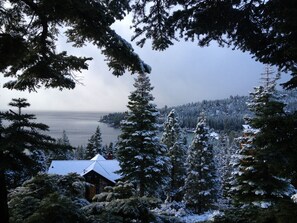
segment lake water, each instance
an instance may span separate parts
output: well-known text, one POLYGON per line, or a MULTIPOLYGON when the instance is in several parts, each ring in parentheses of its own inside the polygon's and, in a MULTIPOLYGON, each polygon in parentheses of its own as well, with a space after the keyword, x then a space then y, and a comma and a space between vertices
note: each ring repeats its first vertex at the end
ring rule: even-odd
POLYGON ((101 131, 102 137, 103 145, 108 144, 111 142, 116 142, 119 134, 121 133, 120 129, 116 129, 109 126, 104 123, 99 122, 100 118, 108 113, 96 112, 55 112, 35 111, 29 113, 35 114, 38 122, 46 124, 50 127, 50 132, 47 134, 55 138, 61 138, 63 130, 65 130, 70 142, 72 146, 77 146, 81 145, 86 146, 89 138, 93 135, 98 125, 99 125, 101 131))

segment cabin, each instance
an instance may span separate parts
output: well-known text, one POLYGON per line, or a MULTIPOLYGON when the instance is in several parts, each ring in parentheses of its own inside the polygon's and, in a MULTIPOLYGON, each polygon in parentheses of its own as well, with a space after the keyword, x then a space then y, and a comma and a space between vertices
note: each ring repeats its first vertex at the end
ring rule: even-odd
POLYGON ((48 171, 49 174, 53 174, 66 175, 70 173, 77 173, 85 178, 86 182, 90 183, 90 187, 87 188, 86 193, 86 199, 91 200, 95 194, 99 194, 107 186, 114 186, 116 182, 120 177, 120 175, 114 172, 120 170, 119 162, 116 160, 108 160, 99 154, 89 160, 54 160, 52 161, 48 171))

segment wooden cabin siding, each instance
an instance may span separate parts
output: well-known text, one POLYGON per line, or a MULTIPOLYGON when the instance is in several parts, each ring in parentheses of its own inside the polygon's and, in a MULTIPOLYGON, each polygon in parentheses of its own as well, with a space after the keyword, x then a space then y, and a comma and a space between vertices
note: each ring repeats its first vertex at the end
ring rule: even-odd
POLYGON ((104 191, 104 188, 107 186, 114 186, 115 184, 115 183, 103 177, 94 171, 93 170, 84 175, 84 177, 86 181, 87 182, 93 185, 94 185, 93 189, 90 188, 88 193, 87 196, 88 199, 91 200, 95 194, 98 194, 104 191))

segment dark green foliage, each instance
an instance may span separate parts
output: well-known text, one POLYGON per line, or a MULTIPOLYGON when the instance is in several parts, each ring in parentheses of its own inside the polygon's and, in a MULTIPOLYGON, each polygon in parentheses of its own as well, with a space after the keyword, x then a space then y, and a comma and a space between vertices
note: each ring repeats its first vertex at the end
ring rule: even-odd
MULTIPOLYGON (((277 172, 282 176, 289 178, 294 186, 297 187, 297 152, 296 148, 297 142, 297 128, 296 130, 297 122, 297 111, 281 119, 282 125, 277 128, 279 136, 279 140, 275 138, 271 143, 271 145, 279 146, 280 150, 278 154, 282 154, 278 159, 274 159, 275 167, 282 166, 277 172)), ((273 168, 274 172, 277 168, 273 168)))
POLYGON ((54 149, 53 145, 54 139, 42 133, 48 130, 48 126, 41 123, 34 122, 36 116, 29 114, 23 114, 21 109, 28 107, 30 104, 24 99, 18 98, 20 99, 13 99, 10 105, 17 108, 17 112, 10 110, 4 113, 0 113, 0 120, 6 121, 6 124, 0 126, 0 165, 1 189, 0 196, 1 204, 0 209, 3 210, 4 222, 8 221, 5 216, 8 216, 7 211, 7 187, 14 187, 20 185, 24 180, 28 179, 39 171, 45 170, 44 153, 54 149))
POLYGON ((213 157, 213 150, 212 145, 209 144, 209 134, 208 129, 206 125, 206 121, 204 116, 200 116, 195 131, 191 146, 189 147, 187 160, 186 161, 186 166, 187 166, 185 183, 184 190, 184 201, 187 207, 192 210, 196 213, 200 214, 207 211, 211 210, 214 206, 216 198, 215 179, 215 169, 213 157))
POLYGON ((68 42, 72 42, 74 47, 81 47, 89 42, 98 47, 106 57, 107 63, 112 70, 114 75, 121 75, 127 70, 134 72, 150 72, 150 68, 143 62, 133 50, 132 46, 118 35, 110 26, 117 20, 121 20, 130 10, 129 1, 104 1, 68 0, 62 2, 58 0, 40 0, 36 1, 28 0, 15 1, 11 0, 3 0, 0 6, 0 25, 1 29, 0 38, 0 72, 4 73, 4 77, 11 77, 16 79, 6 83, 4 86, 10 89, 26 90, 33 91, 42 86, 49 88, 67 88, 71 89, 75 87, 76 78, 74 72, 79 72, 88 68, 87 62, 91 58, 68 55, 66 51, 57 52, 56 46, 61 30, 63 30, 68 42))
POLYGON ((110 113, 106 115, 103 116, 100 120, 100 122, 106 123, 110 125, 115 128, 119 128, 120 126, 121 121, 124 120, 125 116, 125 113, 115 112, 117 113, 110 113))
MULTIPOLYGON (((53 160, 70 160, 74 159, 74 147, 72 147, 68 138, 67 134, 65 130, 63 130, 62 135, 62 137, 57 139, 56 142, 55 146, 55 150, 49 153, 48 156, 48 161, 50 162, 53 160)), ((48 163, 48 167, 50 164, 51 163, 48 163)))
POLYGON ((74 159, 79 160, 83 160, 85 156, 85 148, 81 145, 82 146, 77 146, 79 147, 75 148, 74 155, 74 159))
POLYGON ((0 150, 0 157, 1 167, 6 171, 28 171, 31 175, 45 169, 43 165, 42 167, 44 156, 44 152, 53 150, 53 145, 54 139, 47 135, 43 134, 43 132, 48 131, 48 126, 44 124, 34 122, 36 116, 29 114, 23 114, 21 110, 31 105, 24 99, 13 99, 10 105, 17 108, 17 112, 10 110, 9 112, 1 113, 1 119, 7 121, 7 125, 3 126, 1 137, 0 150))
MULTIPOLYGON (((159 124, 163 124, 166 118, 168 113, 171 109, 175 109, 176 113, 178 113, 181 127, 184 128, 195 128, 197 123, 197 118, 202 111, 208 118, 207 122, 209 127, 218 131, 222 130, 226 132, 235 131, 241 131, 244 123, 244 116, 251 113, 248 109, 246 102, 251 99, 247 96, 230 96, 230 98, 223 99, 217 100, 204 100, 201 102, 190 103, 174 107, 168 108, 168 107, 160 109, 160 117, 158 121, 159 124)), ((279 93, 286 95, 286 99, 287 104, 286 109, 287 111, 292 112, 297 110, 297 105, 296 101, 297 95, 295 89, 294 91, 282 91, 279 93)), ((106 123, 116 127, 119 125, 120 121, 124 119, 124 113, 111 113, 101 119, 103 123, 106 123)))
POLYGON ((255 140, 255 144, 260 148, 266 148, 260 151, 258 155, 265 158, 267 161, 269 170, 272 174, 288 178, 295 180, 297 167, 296 164, 297 156, 297 152, 295 148, 293 148, 296 143, 296 135, 297 137, 296 125, 297 119, 296 112, 289 112, 286 108, 286 104, 279 99, 281 96, 274 89, 267 90, 267 87, 260 87, 258 90, 258 94, 262 93, 263 97, 258 97, 256 103, 263 106, 254 107, 253 111, 256 117, 251 120, 251 124, 256 128, 261 129, 255 140))
POLYGON ((111 142, 110 141, 109 145, 106 145, 102 147, 102 154, 104 158, 109 160, 110 159, 114 159, 115 150, 116 148, 116 143, 115 145, 111 142))
POLYGON ((135 89, 129 97, 128 107, 129 111, 125 120, 121 124, 122 133, 117 146, 116 157, 119 161, 121 169, 119 172, 121 173, 123 180, 133 183, 137 188, 137 192, 139 196, 150 195, 156 194, 158 188, 160 190, 168 174, 168 169, 167 165, 168 159, 166 156, 166 149, 161 145, 157 136, 157 130, 156 121, 158 113, 154 105, 151 103, 154 98, 150 92, 153 88, 150 83, 148 76, 144 73, 140 73, 134 83, 135 89))
POLYGON ((40 174, 30 180, 25 182, 22 186, 15 189, 9 195, 10 222, 16 223, 21 222, 72 222, 86 222, 86 218, 81 208, 89 203, 84 199, 85 187, 86 186, 83 178, 75 174, 70 174, 65 176, 40 174))
MULTIPOLYGON (((232 130, 237 131, 241 130, 244 123, 243 118, 245 115, 250 113, 248 109, 246 103, 249 97, 245 96, 232 96, 228 99, 214 100, 204 100, 200 102, 186 104, 170 108, 166 108, 159 109, 161 118, 157 119, 159 124, 163 124, 166 119, 169 110, 174 109, 179 115, 180 126, 183 128, 195 128, 197 123, 197 118, 202 111, 207 115, 208 119, 207 121, 210 128, 217 130, 232 131, 232 130)), ((120 122, 124 119, 125 115, 124 113, 112 113, 105 116, 100 120, 103 122, 109 124, 115 127, 118 127, 120 122)), ((294 94, 287 98, 293 99, 296 96, 294 94)), ((292 102, 290 107, 294 107, 294 102, 292 102)))
POLYGON ((297 205, 288 200, 284 200, 273 207, 266 209, 258 208, 253 206, 253 207, 238 208, 230 209, 225 212, 223 216, 216 216, 214 222, 215 223, 295 223, 297 218, 297 205))
POLYGON ((84 208, 86 214, 90 216, 90 219, 93 219, 94 222, 132 222, 134 221, 146 223, 150 222, 155 219, 150 209, 156 207, 159 201, 153 198, 145 197, 138 197, 135 190, 133 185, 129 183, 118 182, 114 187, 107 187, 106 189, 107 191, 97 195, 93 199, 93 203, 85 207, 84 208))
MULTIPOLYGON (((210 138, 213 148, 214 156, 214 162, 216 171, 216 175, 217 201, 216 205, 221 209, 223 209, 229 206, 231 202, 230 195, 230 186, 232 175, 235 171, 233 164, 234 162, 236 152, 239 150, 239 143, 230 132, 229 134, 219 134, 219 138, 215 137, 210 138)), ((242 134, 238 132, 237 134, 242 134)))
POLYGON ((85 159, 91 159, 96 155, 98 154, 103 155, 102 146, 102 140, 100 128, 101 127, 97 126, 95 133, 94 133, 88 141, 88 143, 85 152, 85 159))
POLYGON ((184 185, 185 168, 186 154, 186 146, 183 142, 183 133, 179 123, 179 120, 176 114, 174 108, 168 115, 166 120, 164 124, 164 130, 163 134, 161 138, 161 142, 167 147, 167 154, 170 160, 170 171, 169 180, 166 187, 167 193, 167 201, 171 202, 174 201, 181 201, 183 196, 182 189, 184 185))
POLYGON ((185 0, 186 1, 158 0, 145 0, 132 2, 132 10, 134 13, 134 26, 135 36, 140 39, 138 44, 142 46, 146 39, 152 39, 153 49, 163 50, 170 46, 176 38, 181 37, 187 40, 198 41, 199 46, 205 46, 209 45, 211 41, 215 40, 222 46, 233 46, 243 51, 248 51, 258 60, 263 63, 277 66, 280 70, 292 72, 293 78, 284 86, 293 88, 296 87, 297 49, 297 26, 295 21, 297 21, 297 5, 296 1, 288 0, 260 0, 254 1, 250 0, 220 1, 203 0, 199 1, 185 0))
POLYGON ((235 201, 240 203, 260 205, 267 202, 271 205, 279 199, 290 195, 289 188, 289 182, 284 176, 282 173, 287 171, 282 167, 286 165, 287 159, 286 154, 281 152, 285 148, 281 135, 287 131, 282 122, 285 116, 284 108, 285 106, 278 98, 275 89, 276 81, 267 67, 264 74, 266 79, 263 86, 257 87, 251 95, 252 100, 249 104, 250 110, 254 113, 254 117, 247 119, 250 126, 246 127, 240 140, 241 146, 239 152, 238 171, 235 175, 236 179, 234 187, 235 197, 235 201))

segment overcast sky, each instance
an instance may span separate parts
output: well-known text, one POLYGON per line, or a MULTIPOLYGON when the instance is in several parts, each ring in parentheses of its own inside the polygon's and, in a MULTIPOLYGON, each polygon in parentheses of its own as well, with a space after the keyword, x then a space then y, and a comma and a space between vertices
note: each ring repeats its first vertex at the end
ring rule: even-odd
MULTIPOLYGON (((251 58, 250 54, 228 48, 221 48, 215 43, 208 47, 202 48, 197 46, 197 43, 180 41, 165 51, 161 52, 151 50, 151 46, 148 44, 143 48, 139 48, 132 43, 136 52, 147 63, 152 67, 152 72, 150 75, 151 83, 154 87, 153 94, 155 98, 154 102, 159 108, 165 105, 171 106, 200 101, 206 99, 221 99, 229 97, 231 95, 246 95, 253 90, 253 87, 259 85, 259 78, 264 69, 264 65, 251 58)), ((133 89, 134 77, 128 73, 118 78, 112 75, 107 66, 99 49, 90 45, 86 47, 77 49, 72 49, 61 41, 57 49, 63 50, 67 49, 69 54, 73 54, 94 58, 89 64, 89 70, 83 72, 79 75, 83 85, 77 85, 74 90, 66 90, 40 89, 37 93, 19 92, 0 88, 0 110, 6 110, 12 98, 23 97, 28 99, 32 110, 99 111, 125 111, 128 100, 128 96, 133 89)), ((129 21, 127 19, 113 26, 117 32, 123 36, 126 40, 130 40, 132 32, 129 28, 129 21)), ((2 74, 0 78, 1 87, 7 79, 4 79, 2 74)), ((63 39, 63 33, 60 38, 63 39)))

